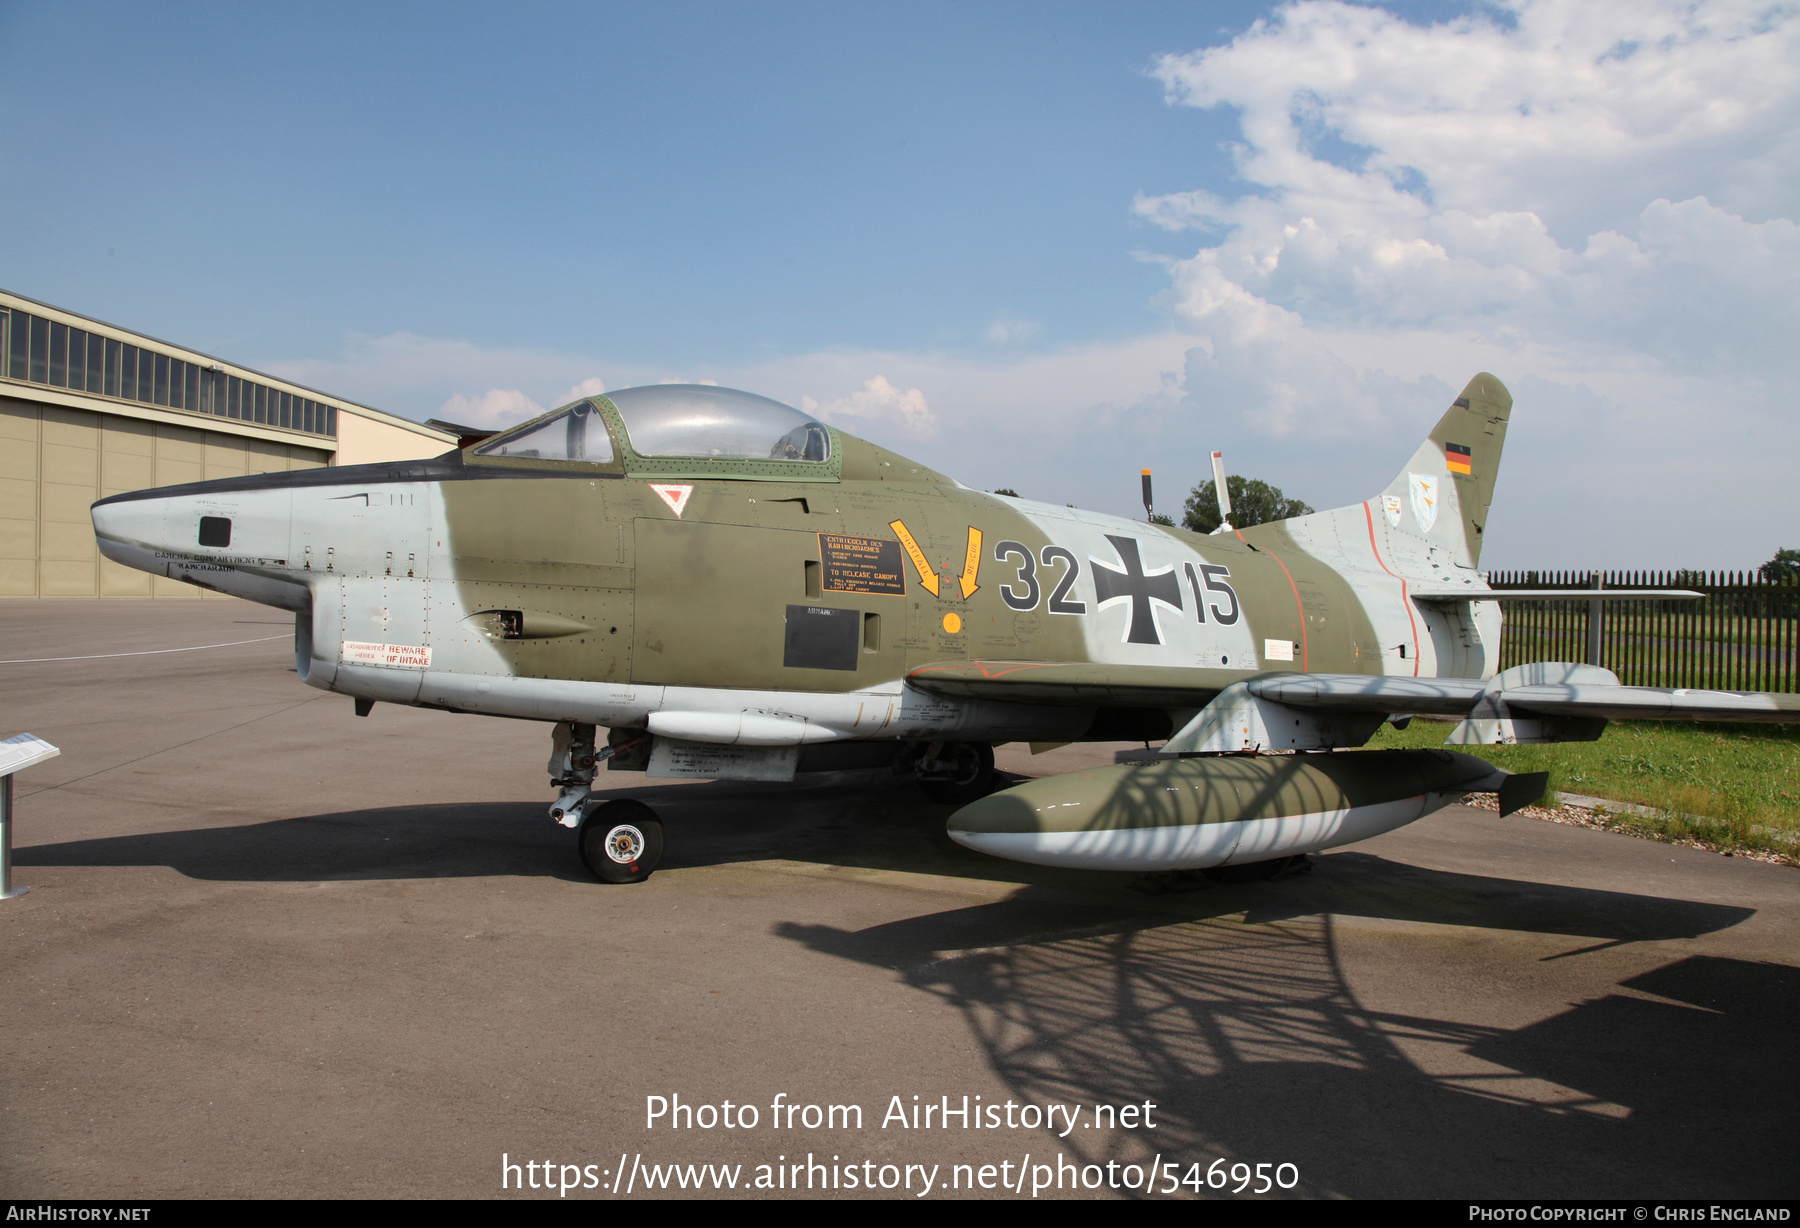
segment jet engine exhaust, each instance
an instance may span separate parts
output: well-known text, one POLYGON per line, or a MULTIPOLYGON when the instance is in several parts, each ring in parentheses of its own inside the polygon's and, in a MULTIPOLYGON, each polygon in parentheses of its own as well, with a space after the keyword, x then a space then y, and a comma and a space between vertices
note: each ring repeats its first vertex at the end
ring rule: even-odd
POLYGON ((1460 799, 1467 792, 1497 790, 1511 778, 1507 799, 1521 805, 1539 795, 1544 781, 1511 776, 1479 758, 1459 752, 1425 749, 1262 756, 1205 756, 1099 768, 1030 781, 964 806, 948 819, 948 835, 967 847, 1004 858, 1049 866, 1143 872, 1197 869, 1265 861, 1356 842, 1404 825, 1460 799))

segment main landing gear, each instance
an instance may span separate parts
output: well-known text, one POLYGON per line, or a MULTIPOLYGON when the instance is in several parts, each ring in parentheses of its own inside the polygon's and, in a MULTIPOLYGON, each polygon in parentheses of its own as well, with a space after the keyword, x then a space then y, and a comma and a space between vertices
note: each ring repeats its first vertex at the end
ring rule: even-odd
POLYGON ((966 805, 992 793, 999 781, 994 765, 993 746, 983 743, 932 742, 911 744, 896 758, 895 769, 897 773, 913 772, 925 797, 935 803, 950 805, 966 805))
POLYGON ((550 817, 561 825, 576 829, 579 852, 590 872, 602 882, 621 884, 644 882, 657 867, 665 850, 662 822, 648 806, 631 798, 600 801, 592 797, 592 786, 600 763, 614 754, 634 748, 634 740, 596 753, 594 725, 562 721, 555 727, 549 770, 561 793, 550 809, 550 817))

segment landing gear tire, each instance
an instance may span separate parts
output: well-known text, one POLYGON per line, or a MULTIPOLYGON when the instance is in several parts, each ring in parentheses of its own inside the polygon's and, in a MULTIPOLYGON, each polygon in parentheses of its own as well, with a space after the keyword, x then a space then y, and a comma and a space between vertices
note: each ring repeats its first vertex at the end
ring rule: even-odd
POLYGON ((917 783, 928 800, 940 804, 965 805, 981 798, 993 791, 997 780, 994 765, 994 754, 991 745, 962 743, 945 749, 943 755, 947 758, 954 754, 949 775, 933 778, 921 778, 917 783))
POLYGON ((635 800, 617 799, 587 808, 578 830, 578 845, 583 861, 596 878, 603 882, 618 884, 638 883, 647 879, 660 863, 664 848, 664 834, 661 822, 649 807, 635 800))

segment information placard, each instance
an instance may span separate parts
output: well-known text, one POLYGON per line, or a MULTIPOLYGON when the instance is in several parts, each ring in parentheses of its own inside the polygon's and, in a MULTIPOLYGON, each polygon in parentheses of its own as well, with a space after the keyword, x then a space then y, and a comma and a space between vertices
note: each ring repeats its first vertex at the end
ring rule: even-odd
POLYGON ((824 591, 868 594, 905 595, 900 542, 896 540, 825 533, 819 533, 824 591))

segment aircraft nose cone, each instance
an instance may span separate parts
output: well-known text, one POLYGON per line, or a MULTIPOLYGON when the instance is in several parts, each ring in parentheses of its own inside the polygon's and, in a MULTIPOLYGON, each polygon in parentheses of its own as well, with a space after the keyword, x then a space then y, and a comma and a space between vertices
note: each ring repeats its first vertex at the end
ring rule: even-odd
POLYGON ((127 495, 111 497, 93 504, 90 511, 99 549, 104 556, 116 562, 142 570, 156 570, 153 556, 156 549, 166 547, 167 500, 159 497, 145 498, 127 495))

